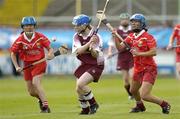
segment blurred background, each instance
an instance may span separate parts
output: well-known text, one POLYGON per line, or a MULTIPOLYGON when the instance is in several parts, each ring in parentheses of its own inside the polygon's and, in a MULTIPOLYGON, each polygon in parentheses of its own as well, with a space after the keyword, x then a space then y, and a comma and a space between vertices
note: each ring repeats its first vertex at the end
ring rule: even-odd
MULTIPOLYGON (((92 17, 92 24, 96 26, 97 24, 97 20, 95 16, 97 10, 103 9, 106 0, 0 0, 0 53, 0 75, 17 75, 13 70, 11 61, 9 53, 9 49, 11 45, 23 29, 20 28, 20 24, 22 17, 27 16, 35 16, 37 20, 38 24, 37 31, 44 33, 51 41, 52 47, 56 49, 63 44, 68 44, 70 49, 72 44, 72 39, 74 32, 73 27, 71 23, 74 16, 82 13, 88 15, 92 17)), ((180 22, 180 0, 111 0, 107 8, 106 13, 107 17, 111 24, 115 27, 119 27, 119 17, 120 13, 124 12, 128 12, 129 14, 140 13, 144 14, 146 16, 149 27, 148 32, 154 36, 157 41, 158 47, 158 54, 155 58, 157 62, 158 66, 158 70, 160 74, 165 75, 175 75, 175 56, 173 51, 166 51, 166 47, 168 44, 169 38, 172 32, 174 26, 180 22)), ((72 74, 76 67, 78 66, 79 62, 73 55, 69 54, 69 55, 60 56, 54 59, 48 63, 47 74, 72 74)), ((111 34, 102 23, 99 32, 102 37, 103 41, 103 47, 105 55, 108 47, 108 42, 111 38, 111 34)), ((113 74, 118 73, 116 70, 116 56, 107 60, 105 69, 104 74, 113 74)))

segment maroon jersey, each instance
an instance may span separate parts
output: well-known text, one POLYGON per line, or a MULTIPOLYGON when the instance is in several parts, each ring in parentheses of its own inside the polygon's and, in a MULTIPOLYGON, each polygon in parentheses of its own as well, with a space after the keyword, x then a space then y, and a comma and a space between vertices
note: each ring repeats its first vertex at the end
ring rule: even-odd
MULTIPOLYGON (((123 70, 128 70, 132 68, 133 66, 133 57, 131 53, 130 54, 129 50, 125 50, 123 51, 119 51, 117 62, 117 64, 116 69, 118 70, 125 69, 123 70)), ((131 33, 131 29, 129 26, 127 30, 123 29, 123 27, 121 26, 117 29, 117 33, 124 39, 131 33)), ((112 40, 113 40, 113 38, 109 43, 109 45, 113 45, 114 43, 112 40)))
MULTIPOLYGON (((84 64, 96 65, 100 65, 103 64, 104 61, 102 57, 104 56, 99 56, 98 58, 94 58, 88 50, 86 53, 78 55, 77 58, 84 64)), ((91 32, 87 37, 83 38, 81 35, 77 34, 74 35, 73 41, 73 45, 72 52, 76 52, 74 51, 79 47, 83 46, 84 45, 88 42, 89 42, 89 41, 91 37, 91 32)), ((96 45, 95 50, 99 51, 101 55, 102 53, 102 41, 99 35, 97 35, 98 39, 98 41, 96 45)))

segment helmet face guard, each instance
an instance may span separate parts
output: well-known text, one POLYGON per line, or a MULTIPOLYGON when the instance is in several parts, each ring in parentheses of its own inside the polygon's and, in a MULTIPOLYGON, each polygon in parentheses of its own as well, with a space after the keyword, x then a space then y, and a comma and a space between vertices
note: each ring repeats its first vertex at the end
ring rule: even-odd
POLYGON ((119 17, 121 19, 119 20, 125 19, 129 19, 130 17, 131 16, 127 13, 121 13, 119 17))
POLYGON ((133 14, 135 15, 131 16, 130 21, 136 21, 140 22, 141 26, 141 28, 139 29, 143 30, 141 29, 146 29, 147 25, 146 20, 144 16, 145 15, 139 14, 133 14))
POLYGON ((30 16, 28 17, 23 17, 22 21, 21 22, 21 28, 22 28, 26 25, 32 25, 36 26, 37 24, 37 23, 34 17, 30 16))
POLYGON ((89 25, 91 22, 91 18, 89 16, 82 14, 80 15, 78 15, 73 18, 72 24, 77 26, 84 25, 89 25))

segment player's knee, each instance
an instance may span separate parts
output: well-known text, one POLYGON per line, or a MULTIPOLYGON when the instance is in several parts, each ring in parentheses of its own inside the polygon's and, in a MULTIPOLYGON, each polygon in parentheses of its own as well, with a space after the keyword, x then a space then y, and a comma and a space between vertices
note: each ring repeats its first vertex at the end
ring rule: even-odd
POLYGON ((149 100, 149 95, 145 93, 140 93, 140 95, 141 99, 146 101, 149 100))
POLYGON ((76 91, 79 95, 81 91, 77 85, 76 87, 76 91))
POLYGON ((129 90, 132 95, 138 94, 137 93, 138 91, 132 88, 129 89, 131 90, 129 90))
POLYGON ((38 88, 40 84, 39 83, 38 81, 33 80, 32 83, 33 87, 38 88))
POLYGON ((79 93, 83 91, 83 85, 79 84, 77 84, 76 87, 76 92, 79 93))
POLYGON ((33 97, 37 96, 36 95, 33 91, 29 91, 29 95, 33 97))

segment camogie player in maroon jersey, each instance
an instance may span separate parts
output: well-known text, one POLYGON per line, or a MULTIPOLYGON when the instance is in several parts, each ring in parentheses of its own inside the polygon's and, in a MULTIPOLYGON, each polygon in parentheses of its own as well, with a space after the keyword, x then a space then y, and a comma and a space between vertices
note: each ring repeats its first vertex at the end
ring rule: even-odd
MULTIPOLYGON (((33 17, 25 17, 22 19, 21 26, 23 30, 23 31, 11 46, 11 58, 15 67, 17 72, 21 72, 22 71, 22 67, 17 63, 17 59, 16 56, 17 54, 24 63, 24 66, 27 66, 45 57, 44 47, 45 48, 49 51, 48 52, 47 58, 50 59, 51 59, 55 56, 53 54, 53 50, 50 46, 50 42, 47 37, 46 37, 42 34, 38 32, 35 32, 35 28, 37 24, 35 18, 33 17)), ((42 77, 46 70, 46 63, 45 61, 43 62, 33 66, 32 67, 25 70, 24 71, 24 79, 25 79, 28 91, 31 96, 37 98, 39 101, 39 105, 42 113, 50 113, 50 108, 49 108, 47 99, 45 95, 44 90, 42 87, 41 82, 42 77)))
MULTIPOLYGON (((132 81, 130 81, 132 77, 130 73, 130 72, 133 67, 133 57, 130 51, 129 53, 129 50, 119 50, 120 49, 116 47, 117 51, 118 49, 118 54, 117 63, 116 69, 121 71, 122 73, 122 77, 124 81, 124 87, 127 92, 129 96, 129 99, 133 99, 133 97, 131 93, 130 92, 130 82, 132 81)), ((129 25, 129 21, 130 15, 127 13, 121 13, 120 16, 120 26, 116 29, 115 29, 120 36, 124 39, 128 36, 129 33, 131 33, 131 26, 129 25)), ((112 50, 113 46, 117 46, 116 45, 114 41, 115 40, 113 36, 112 38, 109 42, 108 56, 111 57, 112 53, 112 50)))
POLYGON ((93 27, 90 25, 91 19, 89 16, 82 14, 81 15, 75 16, 73 19, 72 23, 74 26, 76 32, 74 35, 73 40, 72 53, 75 53, 77 57, 81 62, 80 66, 75 70, 74 75, 75 75, 77 79, 76 84, 76 90, 82 110, 79 114, 95 114, 99 106, 94 97, 92 91, 88 85, 89 84, 93 82, 98 82, 99 79, 103 71, 104 67, 104 63, 102 49, 102 41, 99 35, 98 34, 94 35, 93 36, 94 31, 93 27))

